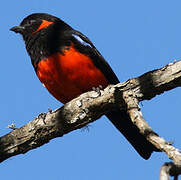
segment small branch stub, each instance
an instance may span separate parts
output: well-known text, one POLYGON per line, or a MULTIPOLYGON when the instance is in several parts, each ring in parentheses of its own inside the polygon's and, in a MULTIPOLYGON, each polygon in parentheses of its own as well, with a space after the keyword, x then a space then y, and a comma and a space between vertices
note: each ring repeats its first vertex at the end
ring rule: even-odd
POLYGON ((173 162, 168 162, 170 163, 166 163, 161 167, 160 172, 160 180, 170 180, 170 176, 173 176, 174 178, 174 180, 177 180, 178 179, 178 175, 181 174, 181 164, 179 165, 174 164, 173 162))

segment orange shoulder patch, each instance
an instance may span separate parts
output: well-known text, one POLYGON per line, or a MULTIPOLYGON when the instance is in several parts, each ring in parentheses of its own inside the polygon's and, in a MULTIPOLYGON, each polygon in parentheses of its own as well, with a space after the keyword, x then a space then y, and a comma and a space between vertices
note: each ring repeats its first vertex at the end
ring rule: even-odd
POLYGON ((34 33, 35 33, 41 30, 42 29, 47 27, 51 25, 52 23, 53 25, 53 22, 45 20, 42 20, 42 22, 38 28, 34 33))

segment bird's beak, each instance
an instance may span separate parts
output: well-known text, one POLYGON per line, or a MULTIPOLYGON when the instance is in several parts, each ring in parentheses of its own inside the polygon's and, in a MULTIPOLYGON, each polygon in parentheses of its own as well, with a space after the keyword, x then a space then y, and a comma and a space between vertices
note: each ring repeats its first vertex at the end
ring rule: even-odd
POLYGON ((10 29, 10 30, 16 32, 14 33, 18 33, 22 34, 25 28, 22 26, 15 26, 10 29))

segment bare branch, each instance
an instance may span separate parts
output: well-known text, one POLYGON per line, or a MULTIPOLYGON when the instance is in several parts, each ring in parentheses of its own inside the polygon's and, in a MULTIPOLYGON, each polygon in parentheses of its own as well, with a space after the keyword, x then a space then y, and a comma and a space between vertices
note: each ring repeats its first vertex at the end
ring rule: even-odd
POLYGON ((160 180, 170 180, 169 176, 174 176, 174 180, 177 180, 178 179, 178 175, 181 174, 181 165, 177 165, 171 162, 170 163, 166 163, 161 167, 160 172, 160 180))
POLYGON ((169 174, 170 166, 166 163, 161 167, 160 172, 160 180, 170 180, 170 176, 169 178, 170 175, 169 174))
POLYGON ((139 107, 137 99, 135 95, 135 94, 132 93, 132 91, 126 91, 124 92, 123 93, 123 97, 127 106, 127 110, 133 123, 139 128, 141 134, 142 134, 146 137, 148 141, 152 143, 155 147, 161 151, 166 153, 170 159, 174 161, 175 164, 181 164, 181 154, 178 149, 175 148, 169 143, 162 138, 157 135, 151 128, 144 119, 139 107))
POLYGON ((85 93, 53 112, 49 112, 44 114, 40 114, 37 118, 20 128, 13 130, 8 134, 0 138, 0 162, 1 162, 17 154, 25 153, 30 150, 38 147, 46 143, 53 138, 59 137, 74 130, 81 128, 87 124, 94 121, 99 118, 111 109, 111 110, 117 106, 121 108, 127 108, 132 120, 138 127, 141 133, 145 135, 149 141, 159 148, 162 151, 166 152, 174 162, 180 162, 181 153, 161 138, 157 136, 144 120, 137 105, 139 101, 148 100, 165 91, 181 86, 181 61, 179 61, 168 65, 160 69, 146 73, 141 76, 116 85, 107 87, 103 92, 101 89, 100 93, 93 91, 85 93), (136 104, 133 103, 134 107, 128 104, 134 100, 136 104), (140 126, 140 122, 144 124, 140 126), (125 98, 130 96, 131 98, 125 98))

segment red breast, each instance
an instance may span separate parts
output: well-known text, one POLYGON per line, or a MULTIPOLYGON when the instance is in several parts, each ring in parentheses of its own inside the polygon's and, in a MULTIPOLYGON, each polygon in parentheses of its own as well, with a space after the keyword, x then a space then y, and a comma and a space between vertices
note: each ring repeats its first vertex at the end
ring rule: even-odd
POLYGON ((65 48, 63 54, 57 53, 54 54, 45 59, 41 60, 38 65, 36 73, 38 77, 43 84, 48 90, 55 98, 63 103, 65 103, 69 101, 83 93, 90 90, 94 87, 98 87, 100 84, 104 89, 108 84, 108 83, 102 72, 96 67, 88 56, 83 54, 79 52, 72 46, 65 48))

